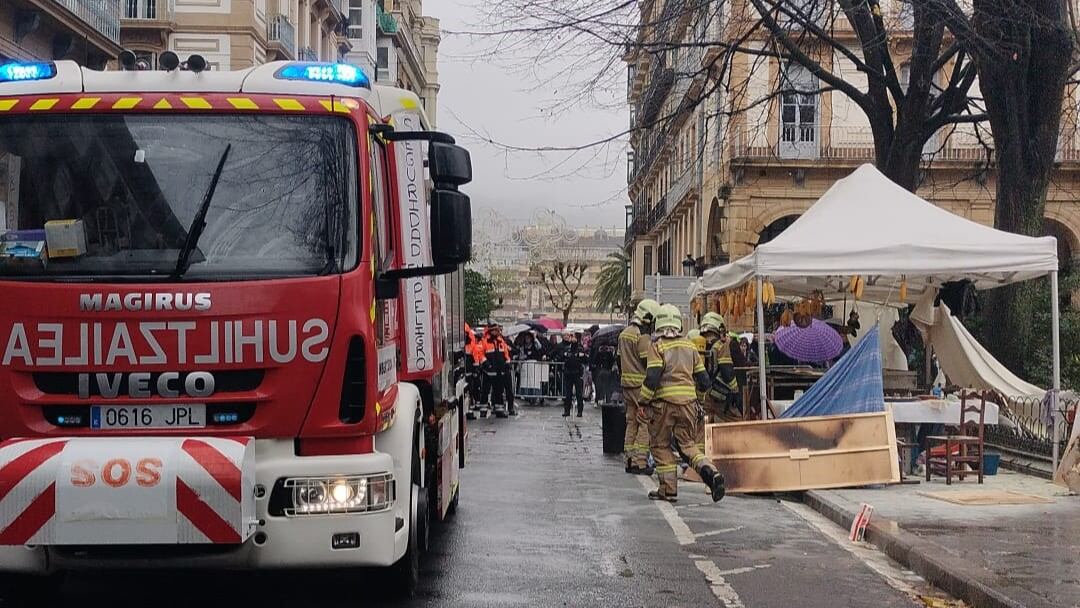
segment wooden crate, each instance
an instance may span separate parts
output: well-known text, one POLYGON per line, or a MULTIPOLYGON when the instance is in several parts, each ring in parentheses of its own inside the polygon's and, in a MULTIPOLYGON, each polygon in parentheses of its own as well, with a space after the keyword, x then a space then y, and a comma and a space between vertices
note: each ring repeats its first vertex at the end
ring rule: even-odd
POLYGON ((900 483, 900 476, 895 429, 891 411, 877 413, 796 418, 732 423, 709 424, 706 428, 706 454, 725 478, 728 492, 764 492, 835 488, 875 484, 900 483))

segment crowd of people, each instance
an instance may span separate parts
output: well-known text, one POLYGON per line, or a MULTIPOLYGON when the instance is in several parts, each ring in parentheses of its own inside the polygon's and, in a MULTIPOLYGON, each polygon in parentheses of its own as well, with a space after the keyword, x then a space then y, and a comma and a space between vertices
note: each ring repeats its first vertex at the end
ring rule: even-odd
POLYGON ((511 339, 504 337, 502 326, 496 323, 487 326, 479 335, 466 326, 466 361, 470 371, 469 389, 474 403, 505 407, 509 415, 516 415, 515 394, 515 361, 547 361, 560 364, 557 373, 557 384, 563 398, 564 416, 570 416, 575 404, 578 418, 583 415, 587 387, 592 388, 592 394, 598 404, 610 401, 617 384, 618 374, 615 345, 594 344, 592 339, 601 328, 596 324, 586 330, 551 333, 534 330, 522 331, 511 339))

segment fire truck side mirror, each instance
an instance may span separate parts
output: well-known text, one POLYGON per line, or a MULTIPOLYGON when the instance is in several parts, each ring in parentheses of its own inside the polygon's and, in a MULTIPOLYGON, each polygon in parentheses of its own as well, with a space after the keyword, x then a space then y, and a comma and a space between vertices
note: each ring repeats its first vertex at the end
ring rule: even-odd
POLYGON ((456 188, 468 183, 472 180, 471 158, 469 152, 460 146, 454 144, 432 141, 429 145, 428 164, 431 177, 437 188, 446 185, 456 188))
POLYGON ((436 267, 448 268, 467 263, 471 258, 472 231, 471 210, 471 202, 468 196, 458 191, 438 188, 431 192, 431 232, 433 261, 436 267))

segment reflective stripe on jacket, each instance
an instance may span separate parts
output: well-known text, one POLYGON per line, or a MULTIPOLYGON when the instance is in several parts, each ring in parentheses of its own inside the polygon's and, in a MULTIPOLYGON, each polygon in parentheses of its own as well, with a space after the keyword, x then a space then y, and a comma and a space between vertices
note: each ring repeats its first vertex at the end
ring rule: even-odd
POLYGON ((631 324, 619 334, 618 350, 621 375, 620 384, 622 388, 640 388, 645 379, 646 366, 643 362, 648 356, 647 346, 643 351, 643 346, 652 342, 648 335, 642 335, 638 325, 631 324))
POLYGON ((697 388, 694 376, 705 371, 704 361, 693 342, 685 338, 661 338, 652 343, 648 359, 648 369, 660 368, 660 384, 654 392, 647 387, 642 389, 642 397, 649 400, 656 399, 678 404, 685 404, 693 402, 697 399, 697 388))

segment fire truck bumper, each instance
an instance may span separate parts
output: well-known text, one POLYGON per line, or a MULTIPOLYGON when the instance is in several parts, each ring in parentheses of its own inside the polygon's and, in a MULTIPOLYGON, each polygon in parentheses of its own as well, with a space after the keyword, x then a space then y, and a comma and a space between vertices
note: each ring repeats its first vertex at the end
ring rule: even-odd
MULTIPOLYGON (((403 554, 407 545, 408 514, 400 512, 408 500, 396 501, 391 480, 394 463, 390 455, 381 453, 338 456, 297 457, 292 440, 256 440, 252 442, 254 469, 254 514, 251 534, 235 543, 146 543, 97 541, 80 543, 31 542, 20 546, 0 546, 0 572, 43 574, 66 570, 159 569, 213 569, 320 568, 393 565, 403 554), (379 480, 388 488, 385 499, 367 512, 336 513, 315 509, 310 514, 293 504, 295 479, 314 486, 317 493, 333 489, 317 481, 345 478, 357 483, 361 480, 379 480)), ((0 493, 8 482, 0 478, 0 493)), ((0 477, 5 463, 0 462, 0 477)))

